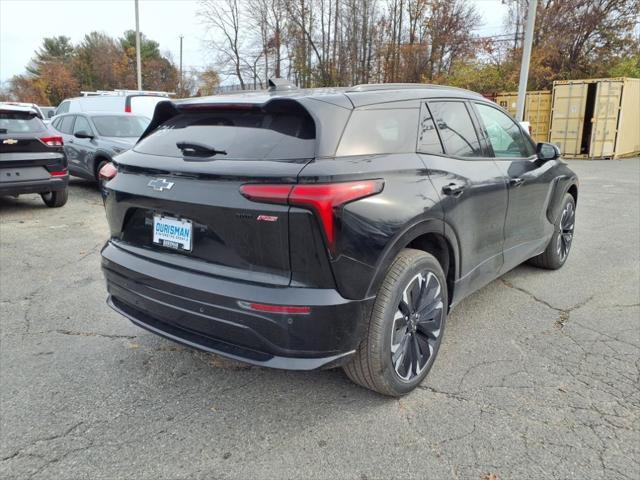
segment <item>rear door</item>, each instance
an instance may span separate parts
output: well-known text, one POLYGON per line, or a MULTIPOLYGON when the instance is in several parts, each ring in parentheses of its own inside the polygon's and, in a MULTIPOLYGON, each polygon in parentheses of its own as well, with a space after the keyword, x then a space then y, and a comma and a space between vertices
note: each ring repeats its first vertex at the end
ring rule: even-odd
POLYGON ((84 132, 94 136, 95 134, 86 117, 82 115, 77 115, 73 126, 72 135, 69 144, 69 149, 74 151, 74 165, 80 170, 84 172, 85 176, 93 177, 92 165, 92 161, 96 148, 96 141, 92 138, 81 138, 75 137, 76 132, 84 132))
POLYGON ((463 100, 443 99, 429 101, 422 108, 418 147, 435 189, 440 194, 446 223, 454 232, 459 244, 459 280, 455 290, 456 300, 481 287, 498 276, 503 263, 504 220, 507 209, 507 188, 504 176, 493 159, 489 157, 474 125, 469 104, 463 100))
POLYGON ((66 153, 70 172, 72 175, 81 176, 85 176, 85 172, 80 163, 78 152, 75 146, 75 139, 73 136, 73 132, 76 115, 69 114, 57 118, 53 125, 63 138, 64 142, 64 149, 66 153))
POLYGON ((241 194, 240 187, 246 183, 295 183, 302 168, 313 158, 315 145, 315 128, 312 118, 299 107, 288 107, 278 111, 249 107, 185 109, 139 142, 134 149, 115 157, 119 167, 118 175, 108 183, 107 210, 113 240, 123 248, 132 249, 140 254, 204 273, 270 284, 289 285, 290 278, 288 205, 284 204, 270 204, 251 201, 241 194))
POLYGON ((166 101, 167 97, 151 95, 129 95, 126 100, 125 107, 125 112, 143 116, 152 119, 156 104, 162 101, 166 101))
POLYGON ((552 227, 547 218, 547 208, 551 197, 554 173, 552 169, 558 163, 554 161, 544 162, 538 160, 532 141, 524 135, 521 129, 513 119, 493 105, 482 102, 473 102, 481 127, 481 134, 487 139, 488 147, 498 167, 507 180, 509 204, 504 226, 504 263, 503 272, 509 270, 543 250, 552 231, 552 227))

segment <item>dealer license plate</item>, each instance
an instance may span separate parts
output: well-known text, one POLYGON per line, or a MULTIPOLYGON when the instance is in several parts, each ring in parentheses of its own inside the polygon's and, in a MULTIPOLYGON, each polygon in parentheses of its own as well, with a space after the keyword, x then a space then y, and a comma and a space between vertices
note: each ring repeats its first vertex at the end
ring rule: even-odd
POLYGON ((192 221, 165 216, 158 215, 154 215, 153 222, 153 243, 169 248, 184 251, 192 251, 193 235, 192 221))

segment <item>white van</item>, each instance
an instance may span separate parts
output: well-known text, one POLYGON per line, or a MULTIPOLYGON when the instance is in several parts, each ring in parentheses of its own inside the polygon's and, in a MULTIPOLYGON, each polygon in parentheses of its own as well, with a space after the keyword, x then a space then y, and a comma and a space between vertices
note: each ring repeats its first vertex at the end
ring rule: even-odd
POLYGON ((116 90, 114 91, 82 92, 83 96, 67 99, 61 102, 55 111, 55 115, 72 112, 95 112, 99 111, 132 113, 152 119, 156 103, 169 99, 170 94, 166 92, 132 91, 128 90, 116 90))

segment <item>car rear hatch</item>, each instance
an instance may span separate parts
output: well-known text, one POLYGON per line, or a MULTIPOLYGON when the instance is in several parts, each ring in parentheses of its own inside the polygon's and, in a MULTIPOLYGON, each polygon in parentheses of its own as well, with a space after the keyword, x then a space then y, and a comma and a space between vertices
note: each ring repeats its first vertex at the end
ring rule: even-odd
POLYGON ((113 241, 120 247, 151 259, 208 274, 246 281, 284 286, 289 285, 291 278, 289 205, 253 202, 241 194, 241 186, 248 183, 295 184, 302 168, 313 159, 316 144, 314 120, 299 103, 285 100, 269 102, 263 105, 246 104, 188 105, 176 107, 168 102, 157 110, 149 129, 135 148, 117 157, 118 173, 109 183, 105 204, 113 241), (162 117, 163 107, 168 113, 162 117))
POLYGON ((20 181, 46 179, 53 173, 66 172, 66 163, 62 145, 62 138, 52 133, 35 114, 35 112, 27 111, 5 110, 0 107, 0 168, 2 172, 0 178, 3 182, 8 181, 20 181))

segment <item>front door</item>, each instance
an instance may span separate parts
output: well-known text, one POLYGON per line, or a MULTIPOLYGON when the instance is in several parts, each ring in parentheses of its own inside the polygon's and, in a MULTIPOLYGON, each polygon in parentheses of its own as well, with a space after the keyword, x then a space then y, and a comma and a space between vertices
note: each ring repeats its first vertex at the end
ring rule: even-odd
POLYGON ((496 164, 507 180, 509 204, 504 227, 504 264, 501 272, 505 272, 544 250, 553 232, 553 226, 547 217, 547 211, 552 191, 554 173, 552 169, 556 161, 543 162, 538 159, 534 145, 513 119, 495 106, 482 102, 474 102, 474 107, 481 125, 481 133, 487 140, 496 164))

